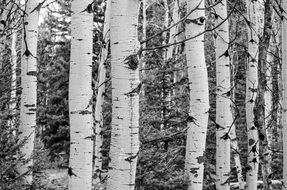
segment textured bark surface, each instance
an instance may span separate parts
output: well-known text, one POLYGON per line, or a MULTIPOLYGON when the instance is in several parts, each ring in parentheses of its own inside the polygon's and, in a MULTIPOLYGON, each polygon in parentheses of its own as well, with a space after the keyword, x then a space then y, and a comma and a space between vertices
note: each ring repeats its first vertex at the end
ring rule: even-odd
MULTIPOLYGON (((20 140, 25 140, 23 147, 20 148, 20 152, 24 155, 24 159, 30 159, 25 165, 20 166, 19 173, 22 174, 30 171, 30 168, 33 164, 33 159, 31 158, 34 148, 34 144, 36 121, 36 115, 37 93, 37 58, 36 60, 37 52, 38 23, 38 11, 31 12, 38 4, 38 0, 28 0, 26 3, 26 14, 23 19, 23 34, 21 66, 21 87, 22 89, 20 107, 20 119, 19 132, 18 132, 20 140)), ((32 172, 29 172, 29 174, 24 177, 24 181, 23 185, 32 185, 32 172)))
POLYGON ((246 178, 246 186, 247 190, 253 190, 257 189, 258 168, 259 158, 259 146, 258 131, 259 127, 257 122, 255 122, 254 107, 255 109, 255 100, 257 96, 258 90, 258 61, 259 41, 259 37, 261 32, 260 25, 260 20, 263 17, 260 13, 260 4, 262 4, 262 1, 257 1, 247 0, 246 2, 248 25, 247 23, 248 31, 248 53, 246 85, 246 119, 247 125, 248 147, 248 164, 246 178))
MULTIPOLYGON (((189 180, 189 185, 188 190, 197 190, 202 189, 203 185, 204 154, 208 119, 209 102, 208 81, 206 64, 205 63, 203 35, 202 35, 194 39, 185 42, 186 50, 186 55, 188 71, 190 94, 190 108, 188 122, 187 141, 186 147, 185 170, 187 176, 189 180)), ((205 22, 204 2, 200 0, 187 0, 187 13, 198 6, 201 8, 194 11, 187 19, 197 21, 186 24, 186 37, 194 36, 204 30, 205 22)))
MULTIPOLYGON (((230 127, 235 127, 231 125, 233 120, 231 108, 231 99, 230 71, 230 66, 228 49, 229 37, 229 25, 228 20, 221 24, 216 31, 217 33, 215 44, 216 60, 216 104, 216 122, 218 126, 216 130, 216 174, 217 176, 216 189, 221 190, 229 190, 230 165, 230 127)), ((215 10, 218 15, 216 20, 216 24, 222 23, 223 19, 227 18, 227 4, 226 0, 224 0, 215 6, 215 10)))
MULTIPOLYGON (((19 33, 15 30, 12 31, 11 48, 11 68, 12 72, 11 81, 11 87, 10 102, 9 107, 13 116, 8 122, 8 125, 13 129, 15 129, 16 125, 16 117, 13 115, 16 114, 16 110, 17 106, 16 102, 17 96, 16 96, 17 78, 17 58, 18 60, 17 51, 17 43, 18 37, 17 33, 19 33)), ((14 134, 14 131, 13 132, 14 134)))
POLYGON ((69 83, 69 106, 70 128, 70 154, 68 174, 69 174, 69 190, 90 190, 92 187, 92 168, 93 146, 94 135, 93 134, 93 123, 91 99, 92 99, 92 90, 91 81, 92 73, 93 23, 93 16, 87 8, 92 2, 92 0, 74 0, 72 3, 71 9, 73 13, 71 20, 71 57, 69 83))
POLYGON ((95 111, 95 135, 94 156, 94 171, 97 185, 98 184, 99 184, 101 180, 102 174, 101 176, 102 168, 102 156, 103 134, 103 123, 104 125, 103 111, 102 107, 104 102, 104 96, 106 85, 105 86, 106 78, 106 65, 105 65, 108 55, 110 40, 110 16, 111 0, 107 0, 103 33, 104 41, 104 46, 102 47, 101 58, 100 64, 98 69, 99 77, 98 84, 98 88, 95 111))
MULTIPOLYGON (((282 108, 282 122, 283 130, 282 128, 283 138, 283 166, 286 166, 284 167, 283 168, 283 181, 284 187, 283 185, 282 190, 287 190, 287 164, 287 116, 287 26, 286 13, 283 13, 284 17, 283 21, 282 22, 282 75, 283 95, 282 108)), ((283 10, 287 11, 287 1, 282 1, 282 6, 283 10)))
POLYGON ((271 20, 272 14, 272 1, 266 0, 264 3, 259 1, 262 4, 259 4, 259 10, 257 14, 262 16, 258 18, 259 26, 259 44, 258 75, 258 91, 255 103, 255 111, 254 109, 255 117, 255 121, 258 125, 258 130, 260 133, 261 138, 260 139, 260 148, 261 146, 260 154, 262 158, 262 171, 264 186, 263 190, 268 190, 271 188, 270 184, 269 174, 271 174, 270 161, 271 157, 271 152, 268 146, 267 137, 266 133, 268 123, 265 122, 265 118, 269 116, 265 114, 265 108, 272 103, 265 99, 265 95, 268 91, 267 86, 267 67, 269 63, 267 63, 267 52, 270 40, 272 24, 271 20), (263 137, 264 134, 264 139, 263 137))
POLYGON ((139 5, 139 0, 120 0, 122 1, 111 0, 111 28, 110 32, 111 54, 111 66, 112 88, 112 126, 110 152, 110 169, 108 173, 107 184, 107 190, 130 190, 134 189, 135 183, 136 166, 139 148, 139 93, 140 89, 139 78, 138 59, 136 53, 138 53, 139 47, 137 32, 139 5))

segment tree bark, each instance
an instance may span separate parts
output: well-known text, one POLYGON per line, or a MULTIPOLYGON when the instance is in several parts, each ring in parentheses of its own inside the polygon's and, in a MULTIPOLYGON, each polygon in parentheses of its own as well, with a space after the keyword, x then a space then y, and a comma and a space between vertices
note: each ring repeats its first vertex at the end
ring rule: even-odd
POLYGON ((107 184, 107 190, 132 190, 135 186, 135 179, 137 159, 139 150, 139 92, 141 86, 139 82, 139 63, 137 55, 139 48, 137 25, 138 24, 139 2, 138 0, 112 0, 111 5, 111 29, 110 33, 111 47, 111 57, 112 97, 112 128, 111 135, 110 158, 110 169, 108 173, 107 184))
MULTIPOLYGON (((282 26, 282 83, 283 87, 282 91, 283 95, 282 106, 282 122, 283 130, 282 128, 283 138, 283 185, 282 190, 287 190, 287 163, 287 114, 287 22, 286 18, 287 14, 283 11, 282 26)), ((287 1, 282 1, 282 10, 286 11, 287 9, 287 1)))
POLYGON ((260 152, 262 159, 262 170, 263 182, 264 190, 268 190, 272 187, 270 185, 271 180, 269 177, 271 170, 270 166, 271 156, 271 152, 268 146, 267 135, 267 124, 265 118, 269 115, 265 115, 265 108, 268 107, 268 104, 271 105, 271 100, 269 103, 267 98, 266 100, 264 95, 268 93, 267 84, 267 60, 266 62, 267 56, 267 52, 270 41, 271 31, 272 22, 271 21, 273 7, 272 9, 272 3, 270 0, 266 0, 265 3, 259 1, 259 10, 256 14, 261 15, 261 19, 258 20, 259 24, 259 43, 258 74, 258 91, 255 103, 255 108, 254 112, 255 116, 255 121, 253 121, 259 125, 257 129, 260 133, 261 138, 260 139, 260 152))
POLYGON ((106 87, 105 83, 106 81, 106 62, 108 57, 110 42, 110 16, 111 0, 107 0, 103 33, 104 44, 102 48, 101 56, 98 71, 99 80, 98 84, 98 88, 95 111, 95 135, 94 156, 94 172, 96 179, 96 184, 100 184, 102 180, 102 174, 101 176, 102 168, 102 157, 103 135, 103 126, 104 124, 103 111, 102 107, 104 103, 104 95, 106 87))
POLYGON ((92 187, 92 168, 93 146, 94 135, 93 134, 93 121, 91 99, 92 101, 92 88, 91 84, 92 78, 92 72, 93 38, 93 15, 88 8, 93 1, 91 0, 73 0, 71 6, 72 13, 71 24, 71 57, 69 83, 69 106, 70 128, 70 153, 68 175, 69 173, 69 190, 90 190, 92 187))
POLYGON ((33 160, 32 156, 34 148, 34 144, 36 123, 37 87, 37 48, 38 26, 38 10, 31 12, 38 4, 38 0, 27 0, 25 7, 26 13, 23 18, 23 38, 22 47, 21 70, 21 87, 22 89, 20 107, 20 116, 19 121, 20 123, 18 132, 19 136, 19 140, 24 141, 23 145, 20 149, 20 153, 24 155, 23 159, 30 160, 25 164, 24 164, 19 167, 19 171, 20 175, 26 173, 28 174, 24 176, 23 186, 28 186, 32 185, 32 175, 31 168, 33 165, 33 160))
MULTIPOLYGON (((185 165, 185 172, 188 178, 189 184, 188 190, 198 190, 202 189, 203 185, 204 154, 206 137, 207 126, 208 122, 209 102, 208 79, 207 72, 207 68, 205 63, 203 35, 185 42, 186 48, 186 55, 188 71, 190 94, 190 108, 188 120, 188 124, 185 165)), ((204 31, 205 27, 205 18, 204 1, 198 0, 187 0, 187 12, 189 12, 197 6, 201 9, 196 9, 187 19, 198 21, 186 24, 186 37, 189 37, 204 31)))
POLYGON ((246 178, 246 190, 253 190, 257 189, 258 168, 259 158, 259 143, 258 132, 259 128, 258 124, 255 119, 254 109, 255 107, 255 100, 257 96, 258 88, 258 57, 259 45, 260 25, 259 21, 262 16, 259 11, 259 7, 262 2, 258 1, 246 0, 247 12, 247 20, 250 22, 247 22, 248 32, 248 55, 246 85, 246 115, 248 143, 248 164, 246 178))
MULTIPOLYGON (((230 127, 235 127, 231 125, 233 123, 231 107, 231 96, 230 73, 230 66, 228 49, 229 37, 229 24, 227 19, 222 25, 220 25, 216 31, 217 36, 216 37, 215 45, 216 59, 216 83, 217 88, 216 103, 216 122, 219 126, 216 131, 216 173, 217 177, 216 188, 222 190, 229 190, 230 188, 229 183, 230 171, 230 127)), ((217 24, 221 23, 223 19, 227 18, 227 4, 226 0, 224 0, 215 6, 215 11, 218 15, 216 21, 217 24)))

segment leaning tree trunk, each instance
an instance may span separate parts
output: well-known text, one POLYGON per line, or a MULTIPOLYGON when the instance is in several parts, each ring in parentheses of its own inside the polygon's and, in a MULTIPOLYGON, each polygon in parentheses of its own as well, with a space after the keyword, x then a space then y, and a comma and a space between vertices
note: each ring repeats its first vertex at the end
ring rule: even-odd
POLYGON ((246 0, 247 8, 247 15, 248 23, 247 21, 248 33, 248 55, 246 85, 246 117, 247 127, 248 149, 248 164, 246 178, 246 190, 253 190, 257 189, 258 168, 259 158, 259 146, 258 131, 259 127, 255 120, 254 110, 255 106, 255 100, 257 96, 258 78, 258 61, 259 41, 259 37, 258 39, 260 29, 259 28, 258 16, 259 6, 261 2, 250 0, 246 0))
POLYGON ((69 83, 69 97, 70 131, 70 153, 68 173, 69 175, 69 190, 91 190, 92 186, 92 168, 93 146, 93 142, 94 138, 93 133, 93 121, 91 99, 92 101, 92 88, 91 84, 92 78, 92 69, 93 43, 93 15, 89 7, 91 6, 92 0, 73 0, 71 7, 72 12, 71 25, 71 57, 69 83))
MULTIPOLYGON (((287 23, 286 16, 287 16, 286 12, 283 12, 284 18, 282 22, 282 78, 283 92, 282 111, 282 122, 283 130, 282 128, 283 138, 283 183, 282 190, 287 190, 287 163, 287 110, 287 61, 287 23)), ((287 11, 287 1, 282 1, 282 6, 283 10, 287 11)))
MULTIPOLYGON (((217 88, 216 101, 216 122, 218 125, 216 132, 216 176, 217 174, 216 188, 222 190, 229 190, 230 188, 229 183, 230 171, 230 127, 234 127, 232 124, 233 122, 231 106, 231 100, 230 69, 229 55, 228 51, 229 35, 229 24, 227 20, 217 28, 216 32, 217 34, 215 43, 216 61, 216 83, 217 88)), ((215 6, 215 10, 218 15, 216 20, 218 25, 220 23, 227 17, 227 4, 226 0, 224 0, 215 6)))
POLYGON ((111 0, 107 0, 103 33, 104 45, 103 44, 101 55, 100 62, 98 70, 98 77, 99 79, 98 84, 98 88, 95 111, 95 134, 94 157, 94 173, 96 178, 95 183, 100 184, 102 180, 102 160, 103 132, 103 125, 104 123, 103 112, 104 96, 106 85, 105 86, 106 80, 106 66, 108 55, 110 43, 110 12, 111 0))
POLYGON ((139 74, 137 53, 139 49, 139 45, 137 33, 138 15, 140 2, 137 0, 112 0, 111 7, 111 28, 110 32, 111 56, 112 98, 112 129, 111 133, 110 160, 110 169, 108 173, 107 184, 107 190, 132 190, 135 186, 135 179, 137 159, 139 150, 139 93, 141 85, 139 82, 139 74))
MULTIPOLYGON (((186 42, 186 55, 189 79, 190 97, 190 107, 189 116, 187 119, 188 124, 187 139, 186 149, 185 168, 185 172, 188 178, 189 184, 188 190, 198 190, 202 189, 203 185, 204 153, 208 120, 209 102, 208 79, 204 53, 204 37, 202 35, 186 42)), ((200 0, 187 0, 187 12, 189 12, 197 6, 201 9, 196 9, 188 18, 188 19, 196 22, 189 22, 186 26, 186 37, 188 38, 204 31, 205 23, 205 19, 204 2, 200 0)))
POLYGON ((24 164, 19 167, 19 173, 21 174, 28 173, 24 177, 23 186, 30 186, 32 183, 32 175, 31 168, 33 164, 33 158, 31 157, 34 149, 34 145, 36 122, 36 116, 37 94, 37 57, 37 48, 38 26, 38 10, 32 11, 38 4, 38 0, 28 0, 26 3, 26 9, 23 19, 23 38, 22 47, 21 70, 21 87, 22 89, 20 107, 20 116, 19 121, 20 123, 18 132, 20 141, 25 141, 23 145, 20 149, 20 153, 25 156, 22 158, 29 160, 28 162, 24 164))

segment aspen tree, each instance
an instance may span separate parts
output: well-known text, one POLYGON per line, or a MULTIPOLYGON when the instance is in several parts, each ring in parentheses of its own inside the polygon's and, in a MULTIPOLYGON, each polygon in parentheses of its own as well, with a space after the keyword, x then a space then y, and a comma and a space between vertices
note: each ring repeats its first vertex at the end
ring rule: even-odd
MULTIPOLYGON (((206 64, 205 63, 203 35, 185 42, 186 50, 186 57, 187 61, 189 82, 190 94, 190 106, 189 117, 187 118, 188 124, 185 165, 185 171, 188 178, 189 184, 188 190, 198 190, 202 189, 203 185, 204 154, 207 128, 208 121, 209 101, 208 80, 206 64)), ((187 12, 189 12, 197 7, 199 8, 195 10, 189 15, 188 20, 191 21, 186 24, 186 38, 193 36, 203 31, 205 27, 205 18, 204 1, 200 0, 187 0, 187 12)))
POLYGON ((262 166, 263 188, 265 190, 270 190, 271 181, 270 177, 271 171, 270 165, 271 157, 271 151, 269 148, 267 136, 267 129, 268 121, 266 122, 266 118, 271 117, 267 114, 265 114, 267 107, 272 105, 271 99, 268 99, 268 94, 272 93, 268 90, 267 85, 271 86, 269 85, 272 83, 272 79, 270 75, 271 73, 271 67, 267 61, 268 55, 268 46, 270 46, 271 31, 272 25, 275 25, 271 22, 272 20, 272 14, 273 8, 272 1, 268 0, 264 1, 264 3, 261 1, 257 1, 259 2, 257 14, 258 16, 257 20, 258 24, 259 45, 258 56, 259 54, 258 61, 258 91, 255 103, 255 108, 254 112, 255 114, 255 118, 254 123, 257 123, 259 133, 260 147, 260 151, 263 156, 261 160, 262 162, 262 166), (269 79, 267 78, 267 74, 269 74, 269 79))
MULTIPOLYGON (((229 190, 230 188, 229 184, 230 168, 230 128, 232 124, 233 118, 232 118, 230 94, 231 87, 230 82, 230 66, 228 49, 229 37, 229 24, 227 19, 223 24, 220 25, 216 31, 215 51, 216 53, 216 79, 217 83, 216 110, 216 122, 219 126, 216 131, 216 173, 217 177, 216 188, 222 190, 229 190)), ((215 11, 218 16, 216 18, 217 24, 221 23, 223 19, 227 18, 227 1, 223 0, 215 6, 215 11)))
POLYGON ((23 38, 22 47, 21 70, 21 87, 22 89, 20 107, 20 116, 19 121, 20 121, 18 133, 19 135, 19 139, 24 142, 23 146, 20 149, 20 153, 24 155, 23 158, 29 161, 19 167, 19 171, 20 175, 26 173, 28 174, 24 176, 23 186, 30 186, 32 183, 32 175, 31 168, 33 164, 32 154, 34 149, 35 130, 36 124, 36 116, 37 94, 37 77, 36 79, 37 71, 37 48, 38 26, 39 10, 34 8, 38 6, 38 0, 27 0, 25 6, 25 13, 27 13, 23 15, 23 38))
MULTIPOLYGON (((287 190, 287 185, 286 187, 287 181, 287 166, 287 138, 287 107, 287 21, 286 17, 287 15, 284 11, 283 13, 282 22, 282 81, 283 89, 282 111, 282 122, 283 130, 282 128, 283 138, 283 183, 282 190, 287 190)), ((282 1, 282 10, 286 11, 287 9, 287 1, 282 1)))
MULTIPOLYGON (((234 105, 232 106, 231 106, 233 114, 233 125, 231 126, 230 135, 230 142, 233 155, 236 169, 238 182, 238 186, 240 190, 243 190, 245 185, 244 180, 242 173, 242 168, 239 151, 238 141, 236 133, 236 122, 235 122, 239 113, 238 112, 237 108, 236 110, 236 105, 234 105)), ((235 104, 236 99, 235 96, 236 95, 235 91, 236 83, 236 78, 235 80, 236 73, 234 68, 235 66, 234 55, 232 55, 231 58, 230 63, 233 67, 232 66, 233 77, 231 82, 232 88, 231 86, 232 90, 231 97, 233 104, 235 104)))
POLYGON ((9 1, 4 0, 0 3, 4 5, 3 8, 3 9, 0 13, 0 48, 0 68, 2 68, 3 64, 3 59, 5 51, 5 47, 7 43, 8 39, 5 37, 7 37, 9 22, 8 24, 8 20, 12 5, 13 4, 9 1))
MULTIPOLYGON (((146 75, 145 68, 146 66, 145 61, 145 57, 146 53, 144 50, 141 55, 140 64, 140 71, 139 69, 140 77, 140 81, 143 82, 142 85, 141 92, 142 93, 139 95, 144 97, 145 91, 145 85, 143 81, 145 79, 146 75)), ((148 5, 147 0, 142 0, 142 18, 143 16, 142 23, 142 30, 143 40, 146 40, 147 38, 147 11, 148 5)), ((146 47, 146 43, 144 43, 141 45, 142 49, 145 49, 146 47)))
POLYGON ((105 66, 106 60, 107 62, 110 40, 110 16, 111 0, 107 0, 106 10, 105 13, 105 17, 103 33, 104 43, 101 54, 100 63, 98 70, 99 76, 97 100, 95 110, 95 118, 96 122, 95 129, 95 135, 94 156, 95 154, 94 161, 94 168, 96 176, 96 183, 100 183, 101 179, 102 163, 102 156, 103 134, 103 123, 104 125, 103 111, 102 107, 104 102, 104 94, 106 86, 105 84, 106 80, 106 64, 105 66))
MULTIPOLYGON (((276 101, 274 101, 273 92, 272 94, 273 89, 275 89, 276 84, 273 83, 275 73, 274 72, 274 67, 276 67, 276 59, 274 55, 276 55, 277 47, 279 47, 279 38, 281 30, 280 23, 280 19, 276 12, 274 10, 272 13, 272 18, 271 22, 272 24, 272 28, 270 42, 267 52, 266 64, 266 90, 264 98, 265 100, 265 124, 266 128, 265 129, 267 145, 267 149, 268 153, 264 158, 267 171, 267 175, 271 174, 272 172, 271 167, 272 155, 271 148, 271 144, 273 141, 273 132, 274 128, 273 125, 277 122, 272 115, 274 114, 276 101)), ((280 117, 278 116, 276 114, 276 117, 280 117)))
MULTIPOLYGON (((179 20, 179 10, 178 1, 176 0, 174 2, 172 14, 172 23, 171 21, 169 25, 173 25, 175 23, 179 20)), ((173 43, 177 41, 176 35, 177 31, 178 28, 176 27, 172 27, 170 30, 169 39, 168 43, 173 43)), ((167 50, 167 57, 166 55, 167 59, 174 57, 173 56, 173 50, 177 48, 173 46, 169 46, 167 50)))
POLYGON ((17 38, 18 40, 17 30, 13 30, 12 32, 11 47, 11 68, 12 72, 11 83, 11 88, 10 103, 9 108, 11 109, 11 113, 13 116, 9 123, 10 126, 13 130, 15 126, 15 117, 14 117, 16 106, 16 98, 17 74, 17 57, 18 59, 17 52, 17 38))
POLYGON ((92 168, 93 146, 94 135, 93 134, 93 121, 91 101, 92 99, 92 85, 91 87, 92 73, 93 35, 93 16, 91 8, 93 0, 73 0, 71 6, 72 13, 71 22, 71 57, 69 83, 69 106, 70 128, 70 153, 68 173, 69 175, 69 190, 90 190, 92 187, 92 168))
POLYGON ((108 173, 107 184, 107 190, 132 190, 135 186, 135 182, 136 166, 139 149, 139 93, 141 86, 139 82, 139 74, 137 54, 139 49, 139 45, 137 33, 139 0, 111 0, 111 7, 110 39, 111 49, 111 63, 112 93, 112 126, 110 152, 110 169, 108 173))
POLYGON ((246 0, 247 13, 247 17, 248 23, 247 21, 248 33, 248 58, 246 72, 247 77, 246 78, 246 98, 245 102, 246 112, 247 134, 248 140, 248 170, 246 176, 246 190, 252 190, 257 189, 258 168, 259 158, 259 151, 258 126, 256 126, 254 113, 255 101, 257 96, 258 78, 258 66, 259 36, 260 26, 258 18, 259 18, 259 7, 262 0, 258 1, 246 0))
MULTIPOLYGON (((178 0, 175 0, 174 2, 172 14, 172 17, 170 25, 172 25, 179 21, 180 18, 179 13, 179 4, 178 0)), ((169 43, 174 43, 178 41, 177 32, 179 32, 178 30, 178 26, 177 27, 173 27, 170 29, 170 33, 169 36, 170 36, 168 44, 169 43)), ((170 46, 168 47, 166 55, 167 59, 169 59, 173 57, 177 57, 177 55, 178 45, 174 46, 170 46)), ((175 70, 172 75, 171 77, 173 78, 173 82, 176 82, 177 78, 177 72, 179 72, 175 70)), ((171 93, 170 97, 171 96, 172 97, 173 93, 175 96, 176 92, 176 89, 175 89, 169 93, 171 93)))

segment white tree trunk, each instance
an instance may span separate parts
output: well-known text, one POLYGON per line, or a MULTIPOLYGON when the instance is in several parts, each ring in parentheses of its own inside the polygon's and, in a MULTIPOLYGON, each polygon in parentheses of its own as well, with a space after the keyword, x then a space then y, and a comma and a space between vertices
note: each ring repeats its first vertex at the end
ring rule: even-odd
POLYGON ((101 181, 102 163, 102 156, 103 134, 103 123, 104 125, 103 111, 102 107, 104 102, 104 96, 106 85, 105 86, 106 78, 106 63, 109 49, 108 49, 110 42, 110 16, 111 0, 107 0, 106 10, 105 13, 105 17, 103 33, 104 41, 104 46, 102 47, 101 58, 100 64, 98 70, 99 79, 98 86, 98 91, 95 110, 95 118, 96 122, 95 129, 95 134, 94 157, 94 168, 96 176, 96 182, 98 185, 101 181))
MULTIPOLYGON (((287 164, 287 110, 287 61, 287 20, 283 18, 282 25, 282 81, 283 89, 282 111, 282 122, 283 130, 282 128, 283 138, 283 185, 282 190, 287 190, 287 164)), ((287 11, 287 1, 282 1, 282 6, 283 10, 287 11)), ((286 12, 282 14, 286 17, 286 12)))
MULTIPOLYGON (((267 170, 267 174, 268 175, 264 174, 264 170, 262 171, 263 173, 263 177, 267 176, 272 173, 271 167, 272 157, 271 146, 273 139, 273 134, 272 130, 274 129, 273 125, 272 116, 274 114, 272 110, 273 100, 272 89, 273 91, 272 79, 273 81, 272 69, 274 66, 276 60, 273 55, 276 55, 276 50, 278 46, 279 36, 278 32, 280 27, 278 23, 279 18, 278 18, 277 14, 274 10, 272 13, 272 19, 271 23, 273 23, 272 28, 269 47, 268 48, 266 62, 266 87, 267 87, 264 95, 265 105, 265 111, 264 109, 265 115, 265 128, 264 128, 266 136, 267 143, 267 147, 264 159, 265 163, 265 166, 267 170)), ((270 189, 273 189, 271 185, 270 189)), ((262 181, 266 181, 266 178, 265 180, 262 181)))
POLYGON ((15 127, 15 123, 16 105, 16 96, 17 78, 17 58, 18 60, 17 51, 17 41, 18 39, 17 30, 13 30, 12 32, 11 49, 11 70, 12 74, 11 81, 11 90, 10 99, 10 103, 9 107, 11 111, 12 117, 8 122, 8 124, 13 131, 13 135, 14 133, 15 127))
MULTIPOLYGON (((233 120, 232 116, 230 94, 231 87, 230 82, 230 69, 229 54, 225 51, 228 51, 229 35, 229 25, 228 20, 221 24, 216 31, 217 35, 215 44, 216 60, 216 79, 217 83, 216 106, 216 122, 219 126, 216 131, 216 173, 217 177, 216 188, 222 190, 229 190, 230 188, 229 183, 230 171, 230 133, 229 129, 231 126, 233 120)), ((224 0, 215 6, 215 12, 220 16, 216 19, 218 25, 223 19, 227 18, 227 4, 226 0, 224 0)))
POLYGON ((110 169, 108 173, 107 184, 107 190, 132 190, 135 186, 135 179, 137 159, 139 148, 139 81, 139 76, 138 61, 136 54, 139 49, 139 45, 137 32, 139 0, 112 0, 111 7, 111 29, 110 33, 111 43, 111 57, 112 97, 112 126, 110 152, 110 169))
MULTIPOLYGON (((204 53, 204 48, 203 35, 202 35, 194 39, 186 41, 186 55, 187 61, 189 82, 190 94, 190 108, 188 121, 187 142, 186 147, 185 170, 187 176, 189 180, 189 185, 188 190, 198 190, 202 189, 203 185, 204 154, 205 148, 206 135, 208 120, 209 102, 208 79, 204 53)), ((187 0, 187 12, 189 12, 198 5, 202 9, 197 9, 190 15, 188 19, 192 20, 194 19, 198 21, 198 25, 192 22, 186 25, 186 38, 193 36, 203 31, 205 27, 205 20, 204 1, 198 0, 187 0)))
POLYGON ((235 126, 233 126, 230 132, 231 144, 231 148, 233 149, 234 153, 234 159, 237 175, 239 189, 242 190, 244 189, 244 179, 242 173, 242 167, 240 159, 238 143, 237 139, 236 134, 235 126))
POLYGON ((231 100, 232 98, 233 105, 231 106, 233 114, 233 120, 234 124, 231 129, 230 134, 230 139, 231 147, 235 164, 237 174, 238 184, 240 190, 244 190, 244 186, 245 186, 244 182, 244 178, 242 174, 242 167, 240 157, 237 135, 236 134, 236 124, 237 114, 239 114, 235 104, 236 99, 235 95, 236 91, 236 81, 235 76, 236 78, 235 65, 239 63, 235 63, 234 60, 234 55, 232 55, 231 58, 230 63, 232 67, 233 76, 231 80, 232 90, 232 95, 231 100))
POLYGON ((1 20, 0 27, 0 68, 4 67, 3 66, 5 50, 5 46, 6 46, 8 40, 7 39, 7 35, 9 31, 7 30, 9 30, 8 26, 12 25, 8 23, 9 14, 10 10, 12 7, 12 3, 9 1, 5 1, 7 2, 0 2, 3 3, 3 12, 1 12, 0 17, 0 22, 1 20))
POLYGON ((94 135, 93 134, 93 127, 92 106, 90 102, 92 99, 92 90, 91 86, 92 68, 93 32, 93 14, 89 13, 88 6, 94 1, 90 0, 73 0, 71 7, 72 12, 71 25, 71 57, 69 83, 69 97, 70 131, 70 154, 68 174, 69 174, 69 190, 91 190, 92 184, 92 168, 93 146, 94 135))
MULTIPOLYGON (((179 12, 178 1, 176 1, 178 0, 174 1, 173 11, 171 12, 173 12, 172 17, 172 22, 168 25, 172 25, 179 21, 179 12)), ((169 33, 170 38, 168 42, 169 43, 173 43, 177 41, 176 35, 175 37, 177 31, 177 27, 172 27, 170 30, 170 35, 169 33)), ((169 59, 173 57, 173 50, 177 47, 172 46, 169 46, 167 50, 167 59, 169 59)))
POLYGON ((247 125, 248 147, 248 170, 246 176, 246 190, 253 190, 257 189, 258 168, 259 158, 259 147, 258 130, 254 123, 254 113, 255 99, 257 95, 258 79, 258 64, 259 38, 258 38, 260 31, 260 22, 261 16, 258 11, 260 7, 261 2, 257 1, 248 0, 246 1, 247 11, 247 18, 250 22, 250 25, 247 25, 248 35, 248 53, 249 53, 247 65, 246 90, 246 119, 247 125))
POLYGON ((31 12, 38 4, 38 0, 28 0, 26 3, 26 13, 24 16, 23 21, 24 25, 23 30, 22 55, 21 62, 21 85, 22 89, 20 107, 20 119, 19 132, 18 132, 20 140, 25 140, 24 145, 20 149, 20 153, 24 155, 24 159, 29 159, 29 162, 19 167, 19 171, 20 175, 27 172, 30 173, 24 177, 23 185, 28 186, 32 184, 32 173, 30 168, 33 164, 33 159, 31 158, 34 148, 34 143, 36 123, 36 116, 37 94, 37 54, 37 48, 38 26, 38 11, 31 12))

